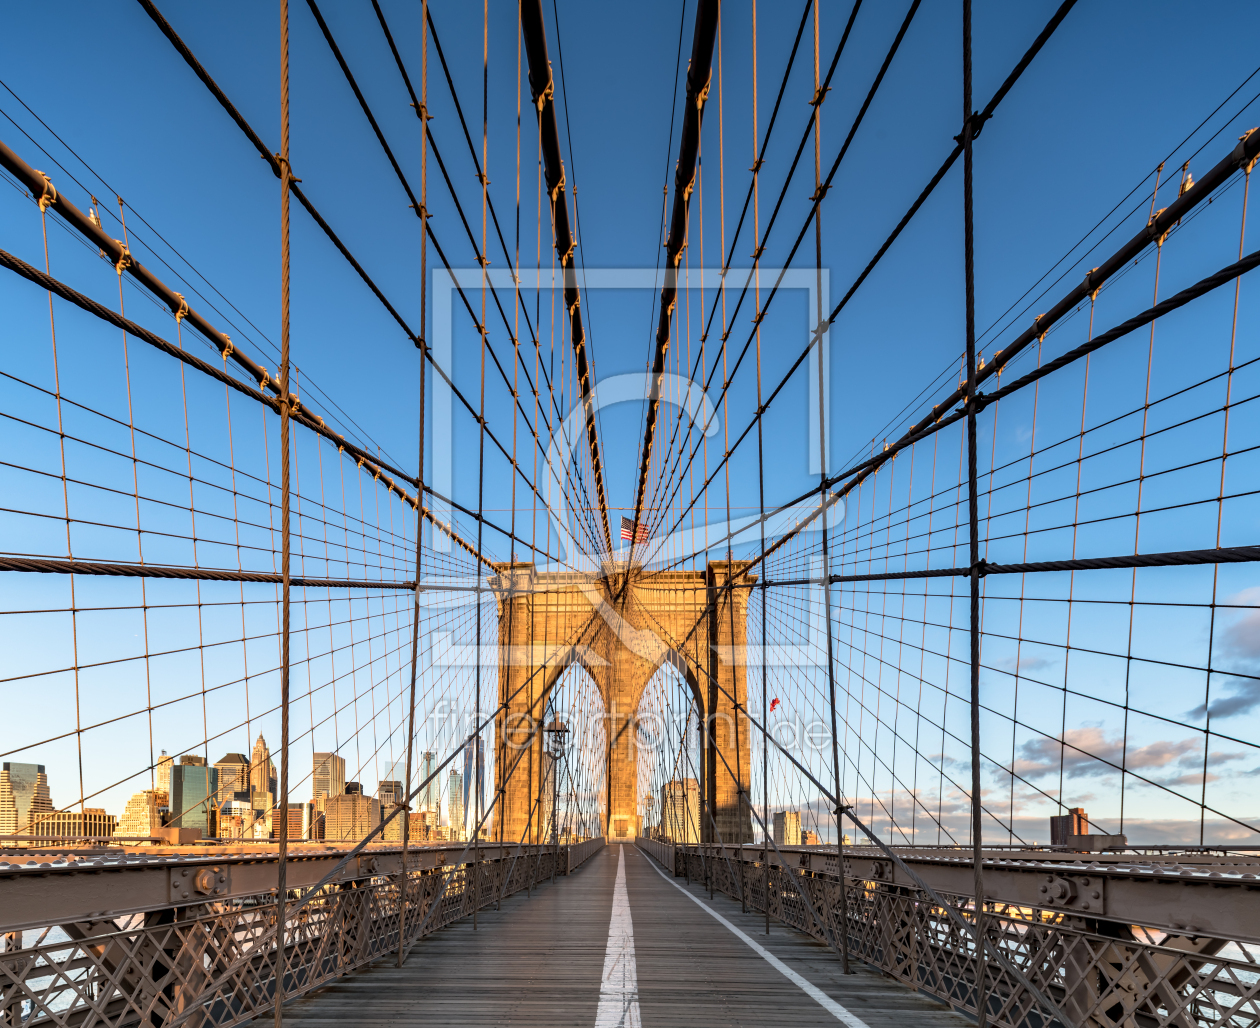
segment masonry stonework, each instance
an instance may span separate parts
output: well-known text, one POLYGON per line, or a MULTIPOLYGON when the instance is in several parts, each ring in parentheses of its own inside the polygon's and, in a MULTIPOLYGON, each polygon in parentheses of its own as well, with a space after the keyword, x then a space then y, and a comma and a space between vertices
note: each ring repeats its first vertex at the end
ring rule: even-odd
POLYGON ((647 682, 668 662, 683 676, 704 719, 701 728, 701 834, 704 841, 752 842, 751 819, 747 796, 750 756, 748 722, 742 713, 747 699, 744 653, 748 596, 756 577, 746 573, 748 562, 711 562, 704 571, 645 572, 637 565, 606 563, 600 576, 571 573, 537 573, 531 563, 501 563, 490 582, 499 603, 499 713, 496 719, 496 786, 502 818, 493 834, 507 841, 545 842, 536 805, 543 771, 544 721, 548 697, 566 668, 578 663, 596 683, 604 702, 608 742, 604 828, 609 838, 634 837, 640 830, 636 717, 647 682))

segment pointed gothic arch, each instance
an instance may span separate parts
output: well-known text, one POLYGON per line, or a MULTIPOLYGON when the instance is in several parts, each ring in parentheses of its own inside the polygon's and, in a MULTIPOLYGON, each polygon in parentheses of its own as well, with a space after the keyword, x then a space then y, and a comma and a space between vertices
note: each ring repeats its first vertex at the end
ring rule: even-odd
POLYGON ((532 794, 527 777, 508 773, 516 748, 534 746, 540 762, 543 739, 540 727, 547 699, 563 671, 576 662, 592 677, 603 696, 607 721, 607 802, 605 831, 612 837, 632 837, 640 831, 634 722, 648 680, 667 662, 679 671, 704 715, 702 740, 706 839, 740 842, 753 838, 747 804, 740 801, 749 781, 749 735, 747 721, 735 714, 747 703, 743 656, 748 591, 755 578, 746 572, 747 562, 710 562, 704 571, 647 572, 621 563, 606 563, 598 576, 572 572, 538 572, 528 563, 501 564, 490 582, 498 600, 500 649, 499 698, 502 709, 496 718, 496 786, 503 839, 515 841, 527 833, 532 794))

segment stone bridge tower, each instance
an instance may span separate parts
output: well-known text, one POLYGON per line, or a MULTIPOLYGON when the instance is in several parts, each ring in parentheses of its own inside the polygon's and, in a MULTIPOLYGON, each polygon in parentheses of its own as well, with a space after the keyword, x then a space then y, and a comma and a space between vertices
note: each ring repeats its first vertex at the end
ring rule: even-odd
POLYGON ((746 573, 748 562, 710 562, 704 571, 643 572, 638 565, 606 563, 601 577, 577 573, 537 573, 531 563, 504 563, 490 582, 499 602, 499 702, 507 706, 496 719, 496 792, 501 789, 502 839, 542 842, 538 815, 529 816, 539 789, 544 741, 541 725, 551 691, 570 664, 580 664, 597 684, 605 705, 608 743, 604 829, 611 838, 632 837, 640 830, 636 717, 647 682, 666 662, 674 665, 686 681, 708 728, 700 727, 702 840, 735 843, 752 841, 748 797, 750 754, 748 722, 731 700, 746 708, 747 697, 744 658, 748 596, 755 577, 746 573), (737 580, 732 589, 721 591, 731 577, 737 580))

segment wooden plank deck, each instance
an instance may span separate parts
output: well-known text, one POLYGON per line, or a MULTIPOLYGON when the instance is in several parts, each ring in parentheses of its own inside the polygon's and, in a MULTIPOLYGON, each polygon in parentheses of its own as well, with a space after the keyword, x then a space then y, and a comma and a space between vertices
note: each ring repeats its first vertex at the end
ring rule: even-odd
MULTIPOLYGON (((502 910, 480 913, 475 933, 470 918, 419 941, 401 970, 384 961, 286 1006, 285 1023, 292 1028, 358 1028, 362 1026, 595 1026, 620 847, 612 844, 567 878, 543 885, 528 900, 523 893, 504 902, 502 910)), ((732 932, 680 892, 658 872, 659 865, 632 845, 625 845, 623 857, 637 964, 638 1000, 643 1028, 722 1026, 836 1026, 842 1022, 732 932)), ((689 890, 802 977, 873 1028, 962 1028, 972 1021, 858 964, 856 974, 844 977, 832 952, 799 932, 772 923, 770 936, 764 935, 764 915, 742 914, 738 903, 720 895, 711 901, 699 886, 689 890)))

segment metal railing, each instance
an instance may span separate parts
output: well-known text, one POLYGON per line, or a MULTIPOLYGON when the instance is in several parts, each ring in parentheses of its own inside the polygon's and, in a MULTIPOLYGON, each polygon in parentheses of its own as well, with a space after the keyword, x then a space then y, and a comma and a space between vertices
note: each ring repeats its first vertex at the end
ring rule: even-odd
MULTIPOLYGON (((1260 1024, 1260 945, 1191 935, 1173 935, 1133 925, 992 901, 984 907, 985 936, 1037 987, 1051 997, 1076 1028, 1254 1028, 1260 1024)), ((989 1023, 1002 1028, 1043 1028, 1059 1022, 1048 1019, 1024 986, 990 960, 977 961, 975 942, 944 910, 907 886, 845 876, 848 919, 842 926, 839 875, 770 865, 725 848, 722 856, 642 838, 637 845, 677 876, 688 876, 739 900, 742 877, 748 906, 837 948, 846 942, 851 956, 974 1017, 978 982, 982 982, 989 1023)), ((968 925, 975 923, 973 898, 947 893, 942 897, 968 925)))
MULTIPOLYGON (((150 1025, 228 1028, 272 1010, 276 979, 276 898, 274 890, 259 895, 154 910, 115 918, 90 918, 5 933, 0 958, 0 1024, 8 1026, 100 1026, 150 1025)), ((285 923, 284 994, 287 1001, 376 960, 411 946, 419 938, 553 876, 568 874, 604 846, 603 838, 555 848, 534 847, 481 862, 408 870, 404 887, 401 873, 372 875, 329 884, 308 898, 309 889, 289 890, 289 904, 307 900, 285 923)))

